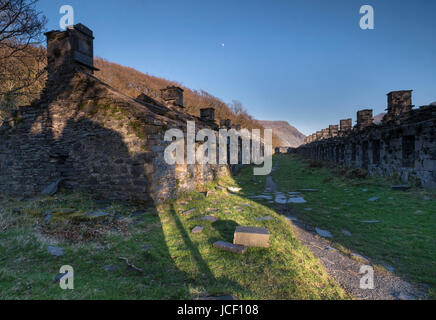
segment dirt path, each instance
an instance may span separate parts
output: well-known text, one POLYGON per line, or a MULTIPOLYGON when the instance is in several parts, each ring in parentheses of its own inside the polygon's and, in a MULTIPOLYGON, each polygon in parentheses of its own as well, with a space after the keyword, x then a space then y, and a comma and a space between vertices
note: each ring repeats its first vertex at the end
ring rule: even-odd
MULTIPOLYGON (((316 231, 294 218, 288 204, 276 204, 277 212, 286 216, 290 222, 290 224, 298 238, 306 247, 310 249, 315 256, 321 260, 328 273, 350 294, 356 299, 379 300, 403 300, 426 299, 424 291, 416 287, 390 272, 374 269, 374 289, 360 289, 360 282, 365 273, 360 274, 361 267, 367 265, 371 265, 370 259, 364 258, 359 262, 338 250, 332 247, 330 241, 319 236, 316 231)), ((277 185, 273 180, 271 174, 267 178, 266 190, 273 192, 277 191, 277 185)))

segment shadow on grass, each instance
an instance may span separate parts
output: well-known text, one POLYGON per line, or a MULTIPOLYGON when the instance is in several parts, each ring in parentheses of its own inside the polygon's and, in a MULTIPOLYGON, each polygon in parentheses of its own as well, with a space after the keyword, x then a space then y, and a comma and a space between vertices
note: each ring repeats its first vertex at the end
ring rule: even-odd
MULTIPOLYGON (((215 293, 227 295, 242 291, 247 292, 247 288, 243 288, 236 282, 230 279, 221 277, 221 278, 215 277, 208 264, 203 257, 199 250, 197 245, 192 241, 188 233, 179 218, 173 205, 171 205, 170 214, 176 225, 176 227, 183 240, 185 246, 189 251, 199 271, 199 275, 203 275, 199 278, 194 279, 194 283, 204 286, 207 291, 213 293, 208 290, 211 290, 215 293), (230 289, 233 292, 229 292, 230 289)), ((224 228, 221 224, 218 230, 221 230, 225 236, 225 240, 229 238, 230 230, 230 225, 235 226, 236 222, 230 221, 231 225, 228 220, 224 228)), ((214 226, 218 222, 214 222, 214 226)))

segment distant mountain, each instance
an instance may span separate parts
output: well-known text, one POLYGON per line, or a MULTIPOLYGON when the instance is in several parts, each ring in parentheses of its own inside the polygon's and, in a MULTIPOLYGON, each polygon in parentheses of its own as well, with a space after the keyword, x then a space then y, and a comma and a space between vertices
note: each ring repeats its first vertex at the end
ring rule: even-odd
POLYGON ((373 121, 375 125, 376 124, 380 124, 383 118, 386 113, 381 113, 375 116, 373 121))
POLYGON ((267 121, 257 120, 265 129, 272 129, 274 134, 282 140, 282 145, 280 146, 287 147, 297 147, 304 143, 305 135, 298 131, 295 127, 291 126, 288 122, 284 121, 267 121))

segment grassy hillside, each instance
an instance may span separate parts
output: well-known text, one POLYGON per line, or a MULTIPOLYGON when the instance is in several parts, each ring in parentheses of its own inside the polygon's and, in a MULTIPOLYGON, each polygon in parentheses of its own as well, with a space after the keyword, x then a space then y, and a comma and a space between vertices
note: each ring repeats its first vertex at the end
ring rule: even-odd
POLYGON ((273 131, 276 135, 282 142, 280 145, 282 147, 297 147, 303 144, 304 142, 305 135, 298 131, 295 127, 291 126, 288 122, 284 121, 259 121, 261 125, 268 129, 273 129, 273 131))
MULTIPOLYGON (((134 98, 143 93, 155 98, 160 96, 160 89, 170 85, 176 85, 184 88, 184 104, 187 112, 192 115, 196 116, 200 116, 200 108, 215 107, 215 117, 218 121, 222 119, 230 119, 232 124, 239 125, 243 128, 252 129, 263 129, 263 125, 249 115, 248 111, 238 102, 228 104, 222 101, 218 98, 203 90, 194 90, 183 86, 179 83, 154 76, 142 73, 132 68, 123 66, 106 60, 101 58, 95 58, 95 66, 101 70, 95 73, 98 78, 107 83, 119 91, 129 96, 134 98)), ((280 145, 281 141, 277 136, 273 136, 273 145, 280 145)))

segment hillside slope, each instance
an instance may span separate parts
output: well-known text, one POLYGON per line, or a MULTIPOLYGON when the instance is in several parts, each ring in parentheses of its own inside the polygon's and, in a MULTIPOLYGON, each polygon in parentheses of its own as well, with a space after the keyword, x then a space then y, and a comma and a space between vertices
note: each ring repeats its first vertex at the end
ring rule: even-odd
POLYGON ((291 126, 288 122, 284 121, 264 121, 260 120, 258 121, 265 129, 272 129, 274 134, 283 142, 279 146, 288 147, 297 147, 301 145, 304 141, 305 135, 298 131, 295 127, 291 126))
POLYGON ((381 114, 377 114, 376 117, 375 115, 373 120, 374 124, 381 124, 382 121, 384 116, 387 113, 379 113, 381 114))
MULTIPOLYGON (((142 73, 133 68, 120 65, 106 60, 102 58, 96 58, 94 61, 95 65, 100 71, 96 72, 96 77, 129 97, 136 98, 139 94, 144 93, 153 98, 160 97, 160 89, 170 85, 174 85, 182 87, 184 91, 184 105, 187 113, 194 116, 200 116, 200 109, 211 107, 215 108, 215 118, 219 124, 219 120, 228 119, 234 124, 250 130, 255 129, 263 129, 262 125, 249 114, 242 105, 238 106, 226 103, 218 98, 203 90, 194 90, 184 86, 177 82, 154 76, 142 73)), ((280 146, 280 139, 273 135, 273 146, 280 146)))

